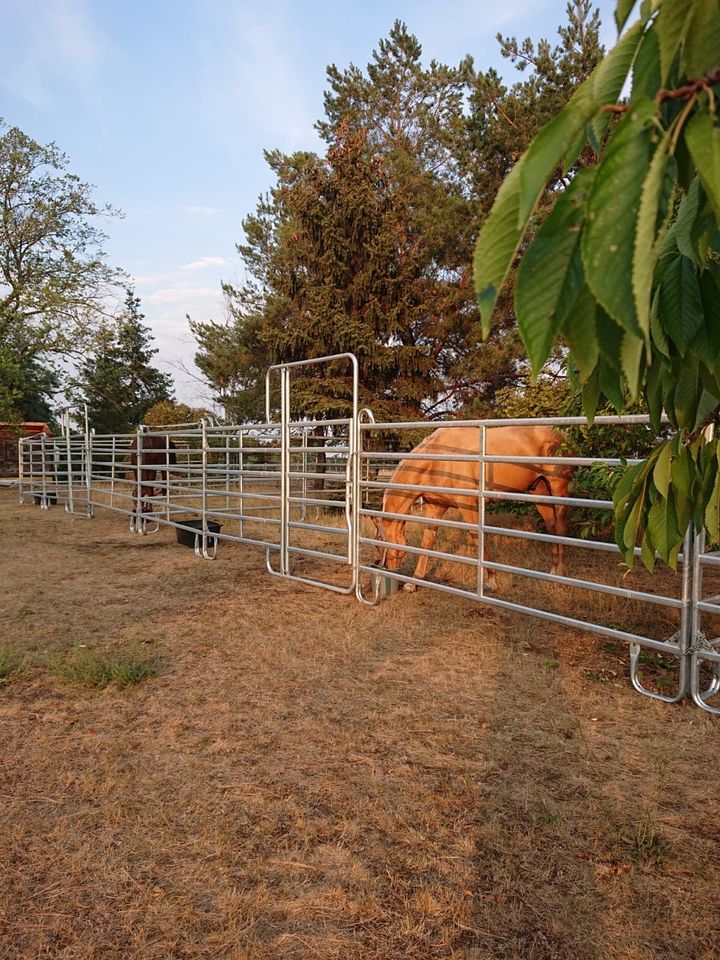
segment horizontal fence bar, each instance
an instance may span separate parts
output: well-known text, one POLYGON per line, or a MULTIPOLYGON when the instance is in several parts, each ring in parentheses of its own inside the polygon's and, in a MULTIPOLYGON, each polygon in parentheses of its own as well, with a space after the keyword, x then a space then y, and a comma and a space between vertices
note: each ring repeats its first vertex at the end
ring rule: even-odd
POLYGON ((479 598, 475 592, 440 583, 428 581, 367 565, 361 564, 359 570, 364 573, 393 579, 418 586, 431 587, 440 591, 453 594, 468 599, 477 600, 489 606, 493 606, 537 617, 575 629, 584 630, 614 639, 637 644, 647 648, 678 657, 682 652, 678 644, 664 641, 659 641, 626 631, 613 628, 532 607, 527 606, 487 595, 479 598))
MULTIPOLYGON (((521 426, 584 426, 590 429, 598 425, 650 424, 649 416, 645 414, 633 415, 610 415, 596 416, 591 426, 585 416, 523 418, 498 418, 492 419, 419 421, 401 422, 360 422, 359 427, 362 432, 410 429, 425 429, 434 430, 442 428, 521 426)), ((667 418, 663 417, 660 423, 668 424, 667 418)))

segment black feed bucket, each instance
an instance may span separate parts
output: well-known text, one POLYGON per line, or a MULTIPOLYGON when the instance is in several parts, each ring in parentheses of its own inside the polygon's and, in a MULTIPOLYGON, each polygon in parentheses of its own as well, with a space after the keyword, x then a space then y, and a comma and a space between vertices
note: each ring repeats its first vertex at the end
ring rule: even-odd
MULTIPOLYGON (((200 543, 202 538, 203 523, 201 519, 180 520, 184 528, 176 527, 176 539, 178 543, 192 548, 196 548, 196 543, 200 543)), ((218 538, 212 535, 220 532, 222 526, 219 522, 212 520, 207 520, 206 525, 208 533, 207 540, 207 548, 216 548, 218 538)))

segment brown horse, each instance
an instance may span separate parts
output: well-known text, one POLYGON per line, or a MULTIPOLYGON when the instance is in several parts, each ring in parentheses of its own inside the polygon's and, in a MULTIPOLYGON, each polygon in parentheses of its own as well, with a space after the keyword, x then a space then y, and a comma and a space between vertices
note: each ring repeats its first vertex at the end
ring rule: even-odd
MULTIPOLYGON (((391 483, 450 488, 453 492, 441 493, 391 488, 386 490, 383 500, 383 513, 409 515, 414 503, 422 497, 424 516, 440 520, 450 507, 459 510, 463 521, 478 527, 478 498, 461 492, 479 490, 479 460, 417 459, 401 460, 390 479, 391 483)), ((543 495, 566 497, 574 468, 556 464, 508 463, 485 463, 485 489, 519 493, 536 492, 543 495)), ((531 425, 486 428, 486 455, 551 457, 556 455, 563 439, 552 427, 531 425)), ((478 455, 480 451, 480 430, 476 427, 439 427, 415 449, 414 453, 458 455, 478 455)), ((538 503, 536 507, 550 534, 566 536, 568 529, 568 506, 538 503)), ((404 519, 383 519, 385 544, 406 545, 404 519)), ((388 545, 383 553, 382 565, 392 571, 400 568, 406 551, 388 545)), ((551 547, 552 573, 565 576, 564 545, 553 543, 551 547)), ((424 526, 421 548, 432 549, 438 527, 429 524, 424 526)), ((420 555, 413 577, 420 579, 425 578, 429 557, 420 555)), ((488 571, 485 584, 488 591, 496 588, 494 571, 488 571)), ((415 585, 405 584, 406 589, 415 590, 415 585)), ((476 543, 478 534, 474 531, 471 536, 476 543)), ((379 537, 382 532, 376 520, 379 537)))
MULTIPOLYGON (((142 514, 154 512, 150 498, 156 496, 154 482, 159 474, 167 473, 168 464, 173 465, 177 463, 175 444, 168 437, 142 434, 138 455, 138 437, 134 437, 130 446, 131 453, 130 462, 135 469, 130 473, 130 478, 136 481, 133 497, 133 513, 138 514, 138 505, 142 514), (137 474, 138 458, 140 458, 140 490, 138 498, 137 474)), ((166 484, 170 478, 166 476, 166 484)))

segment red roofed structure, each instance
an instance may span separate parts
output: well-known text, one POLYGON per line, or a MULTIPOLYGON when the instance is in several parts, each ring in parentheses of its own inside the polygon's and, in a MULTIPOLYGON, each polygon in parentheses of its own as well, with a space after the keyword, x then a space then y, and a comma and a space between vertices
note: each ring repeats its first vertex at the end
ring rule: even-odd
POLYGON ((0 423, 0 476, 18 476, 18 438, 42 434, 50 436, 52 432, 47 422, 25 422, 17 424, 0 423))

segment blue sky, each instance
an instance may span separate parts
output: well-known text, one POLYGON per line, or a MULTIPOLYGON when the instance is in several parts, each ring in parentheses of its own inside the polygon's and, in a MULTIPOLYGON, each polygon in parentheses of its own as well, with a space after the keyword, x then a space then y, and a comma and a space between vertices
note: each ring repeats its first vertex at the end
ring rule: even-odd
MULTIPOLYGON (((179 399, 206 403, 210 394, 192 375, 194 346, 184 317, 223 319, 220 280, 242 280, 242 267, 234 247, 242 237, 241 221, 272 182, 262 154, 264 148, 314 149, 320 146, 312 125, 321 116, 327 64, 366 66, 379 39, 387 35, 396 17, 403 20, 422 43, 425 56, 454 64, 469 52, 480 69, 494 64, 510 80, 515 70, 499 57, 495 33, 555 39, 557 26, 565 20, 563 0, 506 0, 495 5, 461 0, 401 2, 248 2, 237 0, 2 0, 3 57, 0 61, 0 116, 43 143, 53 139, 68 156, 70 170, 96 186, 96 199, 124 210, 125 217, 106 221, 108 259, 131 276, 160 351, 158 365, 174 373, 179 399)), ((600 2, 605 46, 614 43, 613 4, 600 2)))

